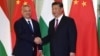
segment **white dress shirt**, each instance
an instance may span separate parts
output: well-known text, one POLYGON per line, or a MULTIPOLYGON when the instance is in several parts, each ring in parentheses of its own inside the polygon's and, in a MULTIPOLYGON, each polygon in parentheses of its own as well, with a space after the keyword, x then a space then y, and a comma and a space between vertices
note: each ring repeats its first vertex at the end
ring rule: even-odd
POLYGON ((58 26, 63 16, 63 14, 61 15, 57 18, 55 18, 55 23, 54 28, 56 25, 56 19, 58 19, 58 26))
POLYGON ((33 30, 33 24, 31 19, 26 19, 25 17, 26 22, 29 24, 28 22, 29 20, 33 30))

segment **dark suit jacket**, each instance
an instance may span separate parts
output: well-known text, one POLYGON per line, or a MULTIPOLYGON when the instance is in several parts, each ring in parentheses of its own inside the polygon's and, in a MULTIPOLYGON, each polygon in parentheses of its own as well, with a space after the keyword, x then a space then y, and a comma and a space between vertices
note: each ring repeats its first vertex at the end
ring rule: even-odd
POLYGON ((75 52, 76 45, 76 41, 77 33, 75 24, 73 19, 69 17, 63 16, 56 30, 56 32, 54 28, 55 20, 54 18, 49 24, 48 35, 47 36, 43 38, 43 44, 45 44, 49 42, 50 42, 50 46, 51 56, 69 56, 69 52, 75 52))
POLYGON ((41 38, 39 26, 37 22, 33 20, 32 21, 34 29, 34 32, 30 29, 25 19, 23 17, 21 18, 17 21, 16 21, 14 25, 14 29, 16 34, 16 43, 15 47, 13 51, 13 54, 16 56, 36 56, 36 46, 38 46, 40 50, 41 49, 43 48, 39 45, 37 45, 34 43, 34 39, 36 36, 40 36, 41 38), (34 47, 34 52, 33 50, 34 47))

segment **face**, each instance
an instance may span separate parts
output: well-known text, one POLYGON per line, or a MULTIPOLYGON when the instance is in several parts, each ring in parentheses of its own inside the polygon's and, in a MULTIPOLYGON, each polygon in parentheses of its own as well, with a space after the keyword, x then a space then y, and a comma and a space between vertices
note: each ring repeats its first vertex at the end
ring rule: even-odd
POLYGON ((27 19, 31 17, 31 8, 27 6, 28 7, 23 7, 22 9, 22 13, 23 17, 27 18, 27 19))
POLYGON ((63 13, 63 8, 59 7, 59 5, 53 5, 52 8, 52 14, 55 15, 53 16, 57 18, 58 17, 63 13))

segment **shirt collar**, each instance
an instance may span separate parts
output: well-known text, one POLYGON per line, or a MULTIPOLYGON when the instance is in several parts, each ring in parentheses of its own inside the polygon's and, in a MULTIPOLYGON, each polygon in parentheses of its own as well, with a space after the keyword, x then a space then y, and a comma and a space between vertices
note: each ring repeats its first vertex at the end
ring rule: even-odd
POLYGON ((60 22, 63 16, 63 14, 61 14, 58 18, 58 24, 60 22))
POLYGON ((25 18, 25 20, 28 21, 26 22, 31 21, 31 17, 30 19, 25 18))

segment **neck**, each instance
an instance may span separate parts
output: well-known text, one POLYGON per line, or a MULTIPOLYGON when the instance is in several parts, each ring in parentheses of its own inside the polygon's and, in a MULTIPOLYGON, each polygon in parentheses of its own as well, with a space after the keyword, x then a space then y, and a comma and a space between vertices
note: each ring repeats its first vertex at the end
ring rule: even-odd
POLYGON ((30 19, 31 18, 23 17, 26 19, 30 19))
POLYGON ((62 14, 59 15, 54 18, 58 19, 62 14))

